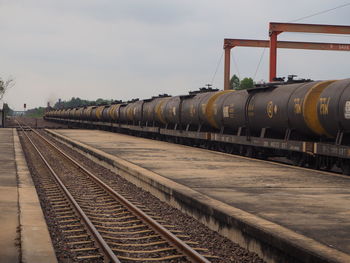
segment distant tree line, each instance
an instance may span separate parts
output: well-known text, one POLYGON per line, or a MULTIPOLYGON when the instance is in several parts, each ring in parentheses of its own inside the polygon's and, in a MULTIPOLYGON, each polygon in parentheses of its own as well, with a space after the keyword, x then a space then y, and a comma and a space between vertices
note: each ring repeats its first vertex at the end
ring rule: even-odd
MULTIPOLYGON (((70 100, 66 101, 58 101, 54 104, 53 108, 58 109, 62 109, 78 107, 83 106, 98 105, 102 105, 109 104, 113 102, 113 100, 109 100, 98 98, 100 99, 89 101, 91 100, 86 100, 78 98, 72 97, 70 100)), ((37 107, 32 109, 28 109, 25 114, 28 117, 33 117, 38 118, 43 117, 47 109, 46 107, 37 107)))
POLYGON ((252 78, 243 78, 241 81, 238 76, 234 75, 233 75, 230 81, 230 89, 237 90, 242 90, 252 88, 254 88, 254 82, 252 78))
POLYGON ((70 100, 66 101, 57 101, 53 107, 57 109, 66 108, 73 108, 82 106, 99 105, 110 104, 114 101, 112 99, 108 100, 109 99, 104 99, 100 98, 96 100, 88 100, 72 97, 70 100))
POLYGON ((30 117, 32 117, 39 118, 44 116, 46 108, 44 107, 36 107, 38 108, 29 109, 25 112, 25 116, 30 117))

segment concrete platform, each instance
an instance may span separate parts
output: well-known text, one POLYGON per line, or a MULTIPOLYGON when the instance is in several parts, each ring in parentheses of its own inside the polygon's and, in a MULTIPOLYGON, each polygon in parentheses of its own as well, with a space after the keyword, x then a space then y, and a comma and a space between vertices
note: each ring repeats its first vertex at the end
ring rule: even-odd
POLYGON ((52 134, 98 159, 104 161, 104 165, 117 171, 125 177, 195 217, 199 218, 202 222, 245 247, 256 252, 268 262, 350 262, 350 177, 278 164, 173 144, 102 131, 84 130, 50 130, 52 134))
POLYGON ((15 129, 0 129, 0 228, 0 262, 57 262, 45 220, 43 216, 39 201, 24 157, 17 133, 15 129))

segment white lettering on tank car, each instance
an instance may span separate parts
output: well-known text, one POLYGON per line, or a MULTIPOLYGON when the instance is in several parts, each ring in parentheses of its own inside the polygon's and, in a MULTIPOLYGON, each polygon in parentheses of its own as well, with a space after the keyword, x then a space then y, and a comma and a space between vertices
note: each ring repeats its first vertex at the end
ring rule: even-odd
POLYGON ((346 119, 350 119, 350 101, 346 101, 344 109, 344 118, 346 119))
POLYGON ((225 106, 224 108, 223 106, 223 116, 224 118, 228 118, 229 116, 229 106, 225 106))

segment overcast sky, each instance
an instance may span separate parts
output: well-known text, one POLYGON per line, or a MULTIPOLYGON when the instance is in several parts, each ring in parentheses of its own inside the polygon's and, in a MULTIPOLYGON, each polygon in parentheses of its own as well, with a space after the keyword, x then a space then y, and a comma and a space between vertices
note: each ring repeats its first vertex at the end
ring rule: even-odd
MULTIPOLYGON (((290 1, 254 0, 236 1, 160 0, 35 0, 0 0, 0 77, 5 78, 11 76, 15 78, 16 84, 7 94, 4 99, 12 108, 23 110, 23 103, 27 103, 28 107, 45 106, 48 101, 54 102, 59 98, 67 100, 74 96, 90 100, 99 98, 116 99, 148 98, 159 93, 167 93, 173 95, 183 94, 212 82, 216 67, 223 52, 222 48, 223 38, 235 38, 268 39, 268 21, 286 22, 347 3, 347 0, 298 0, 290 1)), ((286 50, 278 50, 278 76, 296 74, 300 77, 316 79, 336 79, 349 77, 350 52, 286 50)), ((263 49, 247 48, 234 48, 232 55, 237 63, 232 65, 232 72, 242 77, 255 77, 256 81, 268 79, 268 50, 266 50, 260 67, 256 75, 255 74, 263 49)), ((324 14, 298 21, 302 23, 313 23, 350 25, 350 5, 324 14)), ((349 43, 350 36, 291 33, 283 33, 278 40, 322 41, 349 43)), ((214 87, 223 89, 223 59, 213 82, 214 87)))

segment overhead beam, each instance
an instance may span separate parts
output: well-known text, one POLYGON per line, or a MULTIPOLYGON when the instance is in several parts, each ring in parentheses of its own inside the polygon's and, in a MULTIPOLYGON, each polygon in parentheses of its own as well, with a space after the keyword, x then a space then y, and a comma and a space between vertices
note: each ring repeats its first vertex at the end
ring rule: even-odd
MULTIPOLYGON (((230 50, 235 47, 255 47, 266 48, 270 47, 270 40, 263 40, 241 39, 224 39, 225 58, 224 67, 224 89, 226 90, 230 88, 230 60, 231 56, 230 54, 230 50)), ((305 42, 281 41, 276 42, 277 48, 292 49, 320 50, 339 51, 350 51, 350 44, 334 43, 305 42)), ((276 72, 273 73, 276 74, 276 72)), ((269 80, 272 81, 272 79, 269 80)))
POLYGON ((278 32, 295 32, 316 33, 337 34, 350 34, 350 26, 338 25, 333 25, 311 24, 289 23, 282 23, 270 22, 270 26, 269 29, 271 33, 271 31, 278 32))
MULTIPOLYGON (((270 46, 270 67, 269 78, 271 82, 276 78, 277 72, 277 51, 278 45, 277 38, 280 33, 285 32, 298 32, 315 33, 338 34, 350 34, 350 26, 336 25, 307 24, 289 23, 282 23, 270 22, 269 26, 270 46)), ((320 50, 335 50, 350 51, 347 44, 334 44, 335 46, 329 43, 322 43, 326 46, 320 46, 320 50), (331 47, 333 49, 327 49, 331 47)), ((311 45, 311 47, 316 47, 316 45, 311 45)), ((312 49, 318 49, 316 48, 309 48, 312 49)))
MULTIPOLYGON (((277 41, 277 48, 294 49, 320 50, 343 51, 350 51, 350 44, 334 43, 307 42, 280 41, 277 41)), ((268 48, 270 44, 270 40, 262 40, 240 39, 224 39, 224 49, 229 48, 233 48, 237 46, 244 47, 255 47, 268 48)))

